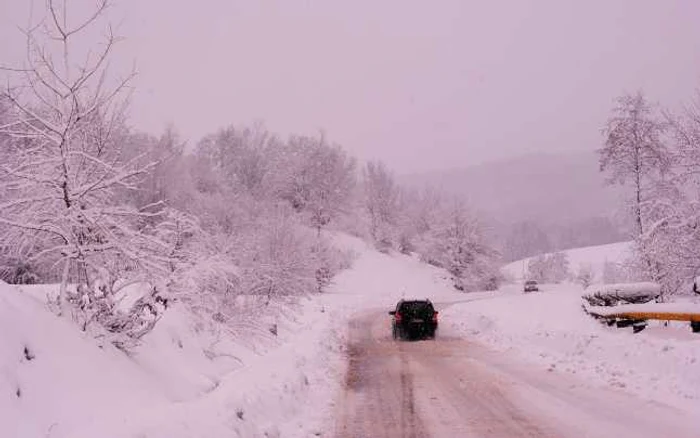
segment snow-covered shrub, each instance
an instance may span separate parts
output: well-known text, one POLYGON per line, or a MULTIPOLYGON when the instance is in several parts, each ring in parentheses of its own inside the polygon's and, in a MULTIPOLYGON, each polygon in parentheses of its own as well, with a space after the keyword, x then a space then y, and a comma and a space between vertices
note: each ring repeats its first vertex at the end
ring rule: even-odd
POLYGON ((428 263, 445 269, 452 275, 455 288, 463 291, 492 290, 497 288, 502 279, 498 265, 498 255, 488 244, 482 225, 472 214, 468 212, 461 202, 456 202, 450 207, 443 207, 441 214, 427 230, 417 236, 415 240, 416 251, 420 254, 422 260, 428 263))
POLYGON ((528 278, 535 280, 541 283, 559 283, 569 278, 569 263, 566 254, 561 252, 552 254, 544 254, 531 258, 528 263, 528 278))

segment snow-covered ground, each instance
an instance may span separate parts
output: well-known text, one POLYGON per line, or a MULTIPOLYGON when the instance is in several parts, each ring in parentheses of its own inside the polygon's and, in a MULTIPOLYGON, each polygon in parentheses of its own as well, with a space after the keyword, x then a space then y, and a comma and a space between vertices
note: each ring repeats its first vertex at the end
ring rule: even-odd
MULTIPOLYGON (((625 262, 631 254, 632 246, 632 242, 619 242, 617 243, 579 248, 562 251, 566 255, 569 262, 569 268, 571 272, 578 272, 582 266, 590 266, 594 275, 596 280, 600 280, 603 271, 603 267, 606 262, 621 263, 625 262)), ((524 281, 526 275, 528 263, 531 258, 527 258, 507 264, 502 268, 502 272, 510 279, 517 281, 524 281)))
POLYGON ((483 300, 455 305, 443 312, 443 332, 484 343, 499 351, 505 352, 554 372, 574 374, 593 385, 616 387, 648 399, 661 401, 691 411, 700 412, 700 335, 692 333, 687 323, 676 323, 669 327, 662 327, 660 323, 654 323, 640 333, 634 335, 631 328, 623 329, 605 326, 584 313, 581 306, 581 287, 574 285, 545 285, 544 292, 523 294, 518 286, 507 286, 503 295, 490 300, 483 300))
POLYGON ((386 307, 388 311, 400 297, 428 297, 440 301, 461 296, 452 287, 445 273, 412 257, 378 252, 359 239, 341 234, 334 237, 336 244, 357 254, 354 266, 338 275, 328 293, 301 300, 287 307, 277 304, 266 311, 241 320, 234 333, 227 333, 187 312, 183 306, 174 305, 131 356, 83 333, 71 322, 55 317, 44 306, 45 295, 54 293, 55 286, 20 286, 0 285, 0 437, 162 437, 261 436, 308 437, 330 429, 334 413, 334 401, 343 381, 345 366, 344 349, 348 318, 366 308, 386 307), (275 323, 278 334, 274 337, 269 330, 275 323))
POLYGON ((284 311, 272 309, 257 323, 246 329, 242 324, 240 336, 229 336, 215 330, 177 306, 173 307, 140 347, 130 356, 79 331, 73 323, 54 317, 30 292, 4 284, 0 286, 0 437, 200 437, 223 436, 311 436, 320 431, 332 416, 332 401, 343 376, 344 300, 322 297, 302 300, 284 311), (272 322, 277 323, 278 335, 274 337, 268 330, 272 322))
POLYGON ((131 357, 80 332, 74 324, 56 317, 45 309, 42 298, 51 287, 18 287, 0 284, 0 437, 209 437, 213 436, 280 437, 327 436, 338 410, 336 404, 344 382, 346 362, 345 349, 349 319, 366 309, 392 308, 400 297, 430 298, 442 306, 440 336, 459 337, 478 342, 554 372, 574 374, 587 384, 609 386, 687 409, 700 411, 700 337, 683 324, 669 328, 651 327, 638 334, 601 325, 582 312, 579 286, 543 285, 542 293, 522 294, 519 285, 510 285, 495 293, 462 294, 454 290, 445 272, 406 255, 380 253, 357 238, 340 234, 334 235, 335 244, 356 253, 354 267, 340 273, 327 293, 286 305, 278 302, 265 311, 241 319, 233 333, 224 332, 185 311, 184 307, 174 306, 131 357), (268 330, 276 323, 277 336, 268 330))

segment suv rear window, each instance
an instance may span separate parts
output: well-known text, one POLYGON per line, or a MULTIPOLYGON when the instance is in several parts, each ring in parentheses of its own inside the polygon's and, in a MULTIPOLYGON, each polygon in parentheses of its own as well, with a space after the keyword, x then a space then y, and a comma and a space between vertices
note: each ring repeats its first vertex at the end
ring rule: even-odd
POLYGON ((399 313, 409 315, 423 314, 428 312, 433 313, 434 309, 431 303, 426 301, 406 301, 401 304, 399 308, 399 313))

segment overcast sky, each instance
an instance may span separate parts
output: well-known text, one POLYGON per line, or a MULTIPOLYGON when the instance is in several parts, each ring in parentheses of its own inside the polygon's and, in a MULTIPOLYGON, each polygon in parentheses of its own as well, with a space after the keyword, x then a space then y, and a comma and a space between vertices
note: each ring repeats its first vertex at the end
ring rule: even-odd
MULTIPOLYGON (((159 0, 115 0, 111 15, 124 38, 112 68, 127 70, 134 61, 139 73, 130 110, 132 125, 158 134, 168 122, 192 142, 224 125, 263 121, 272 130, 283 134, 324 132, 362 159, 382 159, 399 172, 462 167, 502 157, 537 151, 593 150, 601 145, 600 131, 615 97, 625 90, 645 89, 652 99, 673 107, 688 99, 700 83, 700 0, 523 0, 501 1, 437 0, 303 0, 209 0, 187 1, 159 0)), ((28 0, 0 0, 0 61, 12 60, 23 47, 14 26, 27 22, 28 0)), ((95 2, 88 0, 75 0, 76 7, 85 8, 95 2)), ((44 4, 43 0, 35 0, 35 9, 44 4)))

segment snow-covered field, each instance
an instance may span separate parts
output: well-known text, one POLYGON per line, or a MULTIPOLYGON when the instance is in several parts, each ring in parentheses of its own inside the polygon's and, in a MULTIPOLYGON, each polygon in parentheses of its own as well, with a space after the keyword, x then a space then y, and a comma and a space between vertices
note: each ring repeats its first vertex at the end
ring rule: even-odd
MULTIPOLYGON (((590 266, 594 275, 596 280, 600 279, 603 271, 603 267, 606 262, 621 263, 625 262, 631 254, 631 242, 619 242, 617 243, 579 248, 562 251, 566 255, 569 262, 569 268, 571 272, 578 272, 582 266, 590 266)), ((502 272, 509 278, 516 281, 524 281, 527 270, 528 263, 531 258, 527 258, 507 264, 502 268, 502 272)))
POLYGON ((575 375, 583 381, 597 386, 618 388, 650 400, 660 401, 692 412, 700 412, 700 335, 691 332, 688 323, 673 323, 668 327, 653 321, 646 330, 633 335, 632 328, 624 329, 606 326, 582 312, 581 289, 578 285, 545 285, 543 292, 523 294, 519 285, 504 287, 502 296, 491 299, 453 305, 442 314, 443 332, 477 341, 553 372, 575 375))

